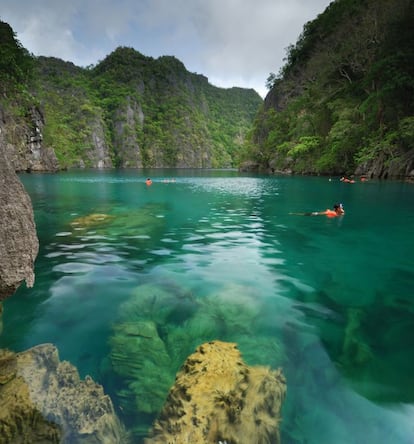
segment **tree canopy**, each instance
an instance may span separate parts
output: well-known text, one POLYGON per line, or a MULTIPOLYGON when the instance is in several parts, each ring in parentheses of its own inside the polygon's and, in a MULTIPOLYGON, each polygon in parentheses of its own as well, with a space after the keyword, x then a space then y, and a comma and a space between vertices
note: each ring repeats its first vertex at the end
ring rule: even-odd
POLYGON ((391 160, 406 159, 405 154, 414 149, 414 140, 410 138, 414 107, 414 8, 410 0, 336 0, 313 21, 306 23, 296 43, 287 49, 286 63, 277 76, 271 74, 268 79, 270 91, 257 118, 245 148, 244 159, 252 159, 265 169, 288 170, 295 172, 335 174, 351 173, 364 164, 366 170, 376 159, 383 158, 385 164, 391 160))

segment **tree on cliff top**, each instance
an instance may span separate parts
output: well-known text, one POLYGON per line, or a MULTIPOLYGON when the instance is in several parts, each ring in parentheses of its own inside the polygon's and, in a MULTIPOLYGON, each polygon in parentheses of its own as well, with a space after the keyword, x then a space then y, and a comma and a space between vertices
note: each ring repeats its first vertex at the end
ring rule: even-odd
POLYGON ((17 39, 15 34, 12 29, 7 23, 0 21, 0 89, 3 94, 11 89, 15 89, 21 84, 26 85, 32 76, 33 70, 33 60, 29 53, 21 44, 17 39))

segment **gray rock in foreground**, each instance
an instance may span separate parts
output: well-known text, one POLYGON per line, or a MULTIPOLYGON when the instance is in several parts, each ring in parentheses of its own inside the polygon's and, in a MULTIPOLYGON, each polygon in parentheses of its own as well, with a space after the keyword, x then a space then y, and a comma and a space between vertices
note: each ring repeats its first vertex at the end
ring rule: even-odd
POLYGON ((81 380, 75 367, 66 361, 60 361, 56 347, 51 344, 43 344, 17 354, 4 350, 0 350, 0 438, 0 442, 16 443, 25 442, 37 443, 88 444, 115 444, 126 443, 127 439, 124 429, 116 415, 110 397, 104 394, 103 388, 89 377, 81 380))
POLYGON ((13 294, 23 281, 26 281, 27 286, 31 287, 34 282, 34 262, 38 252, 38 242, 31 201, 22 184, 11 166, 5 153, 3 136, 0 131, 0 301, 13 294))

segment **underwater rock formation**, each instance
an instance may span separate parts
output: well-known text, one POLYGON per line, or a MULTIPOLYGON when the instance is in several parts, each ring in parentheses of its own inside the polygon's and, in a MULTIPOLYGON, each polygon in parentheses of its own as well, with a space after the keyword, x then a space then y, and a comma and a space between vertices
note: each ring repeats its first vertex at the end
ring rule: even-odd
POLYGON ((43 443, 114 444, 127 442, 123 428, 116 415, 110 398, 104 394, 102 387, 94 382, 90 377, 81 380, 75 367, 66 361, 60 361, 56 347, 50 344, 43 344, 17 354, 10 351, 0 350, 0 443, 43 443))
POLYGON ((86 228, 92 227, 99 226, 111 221, 115 217, 110 215, 102 213, 93 213, 86 216, 80 217, 77 218, 70 223, 73 227, 86 228))
POLYGON ((128 239, 132 243, 137 243, 141 244, 159 233, 164 229, 165 223, 163 216, 166 211, 166 206, 157 204, 147 204, 138 208, 134 211, 130 211, 123 208, 106 208, 102 211, 77 217, 70 222, 70 227, 80 234, 92 229, 99 235, 128 239))
POLYGON ((151 429, 149 437, 145 440, 145 444, 170 443, 223 443, 276 444, 280 442, 279 429, 280 411, 286 392, 286 382, 281 370, 272 370, 264 366, 250 367, 243 362, 236 344, 217 341, 213 341, 199 346, 195 352, 188 357, 177 376, 174 386, 170 390, 165 406, 151 429))
POLYGON ((139 412, 150 414, 160 411, 167 392, 173 381, 173 376, 166 371, 172 364, 164 343, 159 336, 154 322, 148 321, 118 323, 114 328, 114 335, 110 341, 112 351, 110 356, 113 370, 123 381, 122 388, 117 393, 121 407, 125 415, 135 415, 139 412))
POLYGON ((278 368, 284 360, 285 353, 282 345, 276 340, 274 335, 255 330, 255 319, 263 316, 253 289, 231 284, 225 286, 199 299, 191 292, 189 287, 180 284, 168 277, 157 283, 145 283, 136 287, 131 297, 120 305, 118 321, 112 325, 113 333, 109 341, 110 348, 109 361, 116 380, 113 390, 116 401, 119 405, 126 425, 137 440, 146 436, 155 416, 161 411, 177 373, 185 360, 199 345, 219 338, 224 341, 238 344, 238 348, 243 351, 245 362, 256 365, 278 368), (135 427, 140 422, 140 428, 135 427))

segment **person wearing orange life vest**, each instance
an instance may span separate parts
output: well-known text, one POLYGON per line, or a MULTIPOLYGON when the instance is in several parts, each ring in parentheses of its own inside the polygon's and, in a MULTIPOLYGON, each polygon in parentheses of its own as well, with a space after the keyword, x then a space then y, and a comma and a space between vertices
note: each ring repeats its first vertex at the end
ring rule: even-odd
POLYGON ((342 182, 351 183, 355 183, 355 180, 353 179, 349 179, 345 177, 343 177, 339 180, 342 182))
POLYGON ((345 214, 345 212, 342 204, 341 203, 339 204, 334 204, 333 209, 328 209, 322 212, 312 212, 311 214, 312 216, 317 215, 325 215, 328 217, 336 217, 345 214))
POLYGON ((148 186, 152 185, 152 180, 149 178, 147 178, 146 181, 146 185, 148 186))
POLYGON ((296 213, 290 213, 288 214, 295 215, 308 216, 312 216, 325 215, 330 218, 340 216, 345 214, 345 213, 342 202, 338 204, 334 204, 333 209, 328 209, 324 211, 320 212, 316 212, 296 213))

